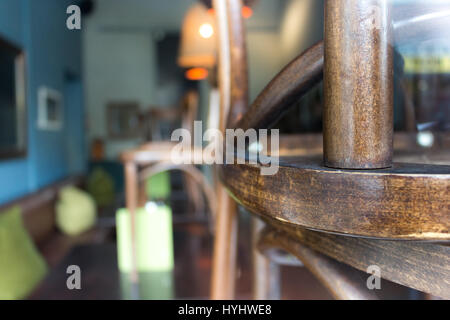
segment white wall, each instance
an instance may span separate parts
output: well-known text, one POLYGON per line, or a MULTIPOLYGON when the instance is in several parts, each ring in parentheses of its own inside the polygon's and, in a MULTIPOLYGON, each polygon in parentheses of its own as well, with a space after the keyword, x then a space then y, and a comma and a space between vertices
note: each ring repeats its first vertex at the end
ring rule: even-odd
MULTIPOLYGON (((158 88, 156 76, 156 58, 154 37, 161 33, 180 30, 183 16, 194 0, 97 0, 97 6, 94 14, 83 20, 83 55, 86 109, 88 118, 89 142, 95 137, 105 138, 107 156, 112 159, 125 149, 136 146, 140 141, 106 141, 107 136, 105 116, 105 107, 108 102, 114 100, 137 100, 143 109, 152 104, 169 105, 174 103, 170 98, 175 96, 176 88, 158 88)), ((260 0, 251 19, 247 21, 247 47, 248 45, 250 102, 252 102, 269 81, 294 57, 322 37, 322 0, 260 0)))
POLYGON ((105 27, 115 28, 120 27, 123 29, 128 28, 129 31, 146 30, 155 29, 155 28, 166 31, 176 31, 180 30, 183 18, 185 13, 188 9, 196 0, 96 0, 95 15, 95 20, 105 27))
POLYGON ((150 0, 97 0, 94 13, 90 16, 83 19, 83 62, 85 86, 85 96, 88 125, 88 144, 95 138, 102 138, 105 142, 107 158, 116 160, 121 151, 137 146, 142 141, 136 140, 111 140, 107 138, 106 106, 109 101, 137 101, 143 110, 151 105, 164 105, 174 103, 169 98, 174 96, 174 91, 178 88, 157 88, 157 74, 155 39, 157 35, 166 32, 180 29, 184 13, 191 4, 193 0, 172 0, 168 1, 150 0))
POLYGON ((323 39, 323 0, 287 0, 280 28, 280 40, 281 50, 283 55, 282 59, 286 61, 290 61, 319 40, 323 39))
POLYGON ((318 41, 323 38, 323 0, 286 0, 282 1, 262 0, 258 3, 253 17, 247 22, 247 42, 249 65, 249 73, 250 103, 254 100, 259 93, 276 74, 288 63, 302 52, 318 41))
POLYGON ((265 31, 249 30, 247 37, 248 58, 249 74, 249 102, 252 103, 257 96, 267 84, 280 70, 282 63, 282 52, 280 49, 279 35, 278 30, 267 30, 265 31))
MULTIPOLYGON (((85 28, 84 37, 84 61, 85 95, 88 118, 89 138, 107 138, 106 109, 107 104, 112 101, 137 101, 142 109, 155 102, 155 73, 156 61, 154 44, 149 34, 135 33, 119 33, 102 31, 94 22, 85 28)), ((108 158, 114 158, 123 149, 134 145, 137 141, 113 141, 107 140, 106 151, 108 158)))

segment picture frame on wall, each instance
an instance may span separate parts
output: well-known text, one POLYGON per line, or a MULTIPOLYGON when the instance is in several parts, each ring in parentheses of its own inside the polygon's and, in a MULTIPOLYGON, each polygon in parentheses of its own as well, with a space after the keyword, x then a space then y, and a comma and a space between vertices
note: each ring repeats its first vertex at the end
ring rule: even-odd
POLYGON ((19 47, 3 38, 0 37, 0 160, 25 157, 27 150, 27 122, 26 99, 26 77, 25 52, 19 47))
POLYGON ((61 93, 56 90, 43 86, 38 89, 38 128, 42 130, 50 130, 55 131, 60 130, 63 126, 63 98, 61 93))
POLYGON ((141 128, 139 115, 140 115, 139 109, 139 105, 137 102, 129 101, 115 101, 107 104, 106 107, 106 112, 108 135, 109 138, 117 140, 139 138, 141 134, 141 128))

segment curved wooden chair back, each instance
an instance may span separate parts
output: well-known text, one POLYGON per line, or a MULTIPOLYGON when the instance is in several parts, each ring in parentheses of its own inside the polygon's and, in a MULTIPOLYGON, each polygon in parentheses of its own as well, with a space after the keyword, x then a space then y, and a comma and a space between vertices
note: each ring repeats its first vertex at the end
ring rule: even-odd
POLYGON ((245 28, 241 13, 242 4, 240 0, 233 0, 229 1, 213 1, 216 10, 219 35, 218 39, 219 43, 219 86, 221 98, 221 118, 220 122, 222 131, 227 128, 233 128, 248 109, 248 82, 247 55, 245 39, 245 28))

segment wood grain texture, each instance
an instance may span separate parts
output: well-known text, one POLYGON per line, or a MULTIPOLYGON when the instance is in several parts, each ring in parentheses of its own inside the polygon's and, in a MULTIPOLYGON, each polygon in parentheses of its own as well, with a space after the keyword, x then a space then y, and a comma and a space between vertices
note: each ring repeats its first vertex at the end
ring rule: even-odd
POLYGON ((286 233, 278 231, 271 227, 267 227, 260 235, 258 246, 262 252, 268 252, 276 248, 284 250, 294 255, 305 265, 336 299, 345 300, 376 300, 377 297, 375 293, 367 288, 365 281, 361 281, 359 274, 352 268, 306 246, 294 237, 287 236, 286 233))
POLYGON ((304 249, 296 244, 299 243, 323 254, 362 271, 367 272, 367 268, 372 265, 376 265, 381 269, 381 278, 437 296, 448 299, 450 298, 450 245, 428 242, 406 241, 394 241, 366 239, 336 235, 312 231, 271 220, 270 224, 276 227, 261 237, 268 240, 268 244, 277 246, 282 245, 284 249, 294 254, 304 249))
POLYGON ((237 219, 237 208, 236 204, 227 192, 223 185, 217 185, 218 195, 218 209, 216 223, 213 256, 213 260, 211 280, 211 299, 215 300, 234 299, 235 295, 236 267, 237 241, 237 234, 238 230, 237 219))
POLYGON ((337 168, 358 169, 373 169, 390 167, 392 163, 393 145, 393 45, 390 6, 386 0, 326 0, 325 5, 324 60, 324 106, 323 121, 324 143, 324 162, 326 166, 337 168))
POLYGON ((260 166, 251 164, 237 165, 224 165, 221 174, 222 180, 238 202, 254 213, 269 217, 292 224, 318 230, 350 235, 378 238, 411 239, 434 239, 439 240, 450 239, 450 166, 403 164, 395 163, 391 169, 369 170, 341 170, 323 167, 320 157, 305 157, 281 157, 279 171, 274 175, 260 175, 260 166))
POLYGON ((251 237, 252 259, 252 275, 253 279, 252 284, 253 300, 279 300, 281 297, 281 292, 280 281, 281 283, 280 265, 271 256, 262 254, 258 248, 259 233, 265 228, 265 223, 257 217, 253 216, 251 222, 251 237))
POLYGON ((286 111, 308 91, 322 80, 323 62, 323 42, 319 42, 293 60, 278 74, 273 79, 263 90, 258 96, 251 106, 249 110, 238 123, 237 127, 246 130, 250 128, 258 129, 263 128, 267 128, 278 120, 283 114, 286 111))
POLYGON ((230 78, 230 109, 228 115, 227 128, 234 128, 236 124, 248 110, 248 72, 246 42, 246 36, 245 27, 241 13, 242 8, 242 4, 241 0, 231 0, 226 1, 228 13, 228 30, 230 54, 230 78))
MULTIPOLYGON (((247 108, 248 83, 244 26, 241 15, 241 0, 235 0, 223 1, 213 0, 214 9, 217 13, 219 50, 219 83, 221 96, 220 107, 220 129, 224 132, 226 128, 233 127, 235 122, 239 120, 247 108)), ((237 208, 236 204, 229 195, 222 184, 217 184, 216 188, 218 204, 215 233, 211 282, 211 299, 234 299, 237 243, 237 208)))

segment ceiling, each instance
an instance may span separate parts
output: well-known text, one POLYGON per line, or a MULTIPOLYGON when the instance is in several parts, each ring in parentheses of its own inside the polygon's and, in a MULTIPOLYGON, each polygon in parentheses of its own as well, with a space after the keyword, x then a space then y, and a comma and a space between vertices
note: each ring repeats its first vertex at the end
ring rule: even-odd
MULTIPOLYGON (((168 32, 174 32, 180 30, 183 18, 185 13, 195 0, 123 0, 95 0, 95 10, 87 19, 96 21, 96 25, 99 25, 105 28, 119 28, 125 30, 154 30, 168 32)), ((253 17, 246 22, 249 29, 261 29, 278 28, 280 24, 280 19, 286 0, 259 0, 255 5, 253 17)))

